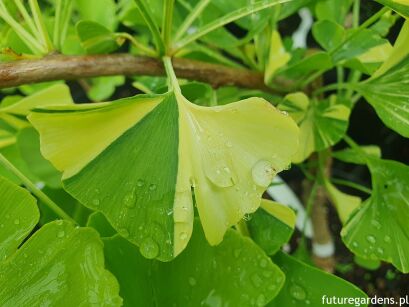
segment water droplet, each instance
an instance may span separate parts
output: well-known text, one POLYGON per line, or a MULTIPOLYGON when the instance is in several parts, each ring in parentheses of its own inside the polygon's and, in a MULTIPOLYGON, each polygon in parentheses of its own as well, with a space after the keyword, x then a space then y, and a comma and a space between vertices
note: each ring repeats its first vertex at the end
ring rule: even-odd
POLYGON ((293 284, 290 289, 291 296, 297 300, 305 300, 307 296, 307 295, 304 289, 300 286, 296 284, 293 284))
POLYGON ((235 249, 233 253, 234 253, 234 257, 237 258, 239 257, 241 253, 241 249, 235 249))
POLYGON ((156 190, 157 188, 158 187, 154 184, 152 184, 149 186, 149 190, 152 191, 156 190))
POLYGON ((190 286, 195 286, 196 284, 197 283, 195 278, 193 277, 189 277, 188 281, 190 286))
POLYGON ((19 219, 15 219, 14 222, 15 225, 19 225, 20 224, 20 220, 19 219))
POLYGON ((381 224, 380 222, 376 220, 372 220, 371 223, 375 228, 379 230, 380 228, 381 230, 381 224))
POLYGON ((368 235, 366 238, 369 243, 374 243, 372 244, 376 243, 376 238, 372 235, 368 235))
POLYGON ((384 253, 384 252, 383 248, 379 247, 377 249, 378 254, 383 255, 384 253))
POLYGON ((126 228, 122 228, 118 230, 118 232, 121 236, 125 238, 129 237, 129 232, 126 228))
POLYGON ((139 187, 145 186, 143 185, 145 184, 144 180, 140 179, 136 181, 138 182, 135 184, 139 187))
POLYGON ((258 274, 254 274, 253 276, 252 274, 251 280, 253 284, 256 288, 258 288, 263 284, 263 280, 262 279, 258 274))
POLYGON ((259 186, 263 187, 267 187, 271 182, 276 173, 276 171, 269 161, 265 160, 260 160, 253 166, 252 171, 252 176, 255 183, 259 186))
POLYGON ((262 259, 260 262, 260 267, 264 268, 267 267, 268 261, 266 259, 262 259))
POLYGON ((260 307, 265 305, 265 296, 262 294, 260 294, 257 298, 257 302, 256 300, 257 306, 261 306, 260 307))
POLYGON ((181 240, 186 240, 188 236, 186 232, 181 232, 179 236, 181 240))
POLYGON ((384 241, 388 243, 391 242, 391 237, 387 235, 384 237, 384 241))
POLYGON ((136 205, 136 196, 134 192, 132 192, 124 196, 123 200, 123 204, 128 208, 134 208, 136 205))
POLYGON ((57 220, 56 223, 55 221, 56 225, 60 226, 63 225, 63 220, 59 219, 61 220, 57 220))
POLYGON ((355 241, 353 241, 352 244, 352 246, 356 248, 357 246, 358 248, 358 243, 355 241))
POLYGON ((140 251, 143 256, 148 259, 152 259, 156 258, 159 253, 159 247, 157 243, 151 238, 145 238, 142 243, 140 247, 140 251))
POLYGON ((92 204, 95 206, 99 206, 100 204, 100 200, 95 198, 95 199, 92 200, 92 204))
POLYGON ((57 232, 57 237, 59 238, 63 238, 65 236, 65 232, 62 230, 61 230, 57 232))

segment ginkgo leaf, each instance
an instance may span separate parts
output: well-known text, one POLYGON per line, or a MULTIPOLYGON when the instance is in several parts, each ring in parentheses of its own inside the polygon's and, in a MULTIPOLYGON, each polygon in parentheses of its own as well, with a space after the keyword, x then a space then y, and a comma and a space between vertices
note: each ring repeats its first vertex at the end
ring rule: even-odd
POLYGON ((402 272, 409 273, 409 230, 407 226, 409 218, 409 167, 399 162, 379 159, 367 155, 367 161, 372 177, 372 187, 373 193, 349 219, 343 229, 341 233, 343 240, 349 249, 359 256, 375 260, 379 259, 391 263, 402 272))
POLYGON ((249 232, 253 240, 269 255, 275 254, 281 247, 284 244, 289 240, 295 228, 296 216, 293 210, 286 206, 269 200, 263 199, 261 202, 260 208, 253 214, 247 224, 249 232))
POLYGON ((254 242, 231 229, 227 231, 225 238, 220 245, 213 247, 207 243, 198 220, 193 235, 185 251, 173 261, 164 263, 144 258, 139 252, 135 246, 118 236, 104 239, 105 251, 108 268, 116 275, 121 286, 121 294, 124 298, 124 307, 142 306, 146 307, 167 306, 263 306, 278 294, 284 282, 284 274, 254 242), (151 297, 154 292, 156 297, 151 297))
POLYGON ((271 36, 270 45, 270 50, 266 67, 265 71, 265 75, 264 79, 266 84, 270 83, 275 75, 276 71, 282 67, 287 64, 291 57, 289 53, 285 49, 281 39, 281 37, 278 31, 273 31, 271 36))
POLYGON ((6 179, 0 176, 0 262, 12 254, 30 233, 39 220, 39 212, 35 200, 28 191, 13 184, 6 179))
POLYGON ((293 158, 293 163, 298 163, 304 161, 313 151, 322 150, 338 142, 346 132, 348 124, 350 109, 344 105, 338 102, 336 96, 331 96, 329 99, 321 101, 311 100, 304 93, 298 92, 287 95, 277 108, 288 113, 296 122, 300 128, 300 145, 296 154, 293 158))
POLYGON ((179 93, 170 92, 163 95, 141 95, 109 103, 74 105, 67 107, 40 109, 30 114, 29 119, 40 133, 43 155, 53 163, 55 167, 63 172, 63 182, 67 191, 89 208, 103 212, 111 224, 120 234, 139 246, 144 257, 170 260, 184 249, 192 233, 194 211, 193 206, 192 188, 206 237, 212 245, 220 243, 227 228, 235 224, 247 213, 254 212, 259 206, 261 195, 276 173, 287 167, 298 144, 298 129, 294 122, 261 98, 251 98, 223 106, 205 107, 192 104, 179 93))
POLYGON ((409 50, 407 47, 409 43, 409 22, 407 21, 404 25, 395 44, 394 48, 388 59, 374 74, 371 78, 355 85, 354 86, 374 108, 376 112, 385 125, 399 133, 403 136, 409 137, 409 92, 408 88, 409 72, 409 50))
POLYGON ((361 203, 361 199, 357 196, 349 195, 340 191, 333 185, 329 181, 325 181, 325 187, 328 193, 329 198, 334 205, 341 221, 344 224, 355 209, 358 208, 361 203))
MULTIPOLYGON (((356 286, 336 276, 320 270, 314 267, 302 262, 295 258, 282 252, 279 252, 272 258, 286 274, 286 282, 281 292, 273 301, 266 305, 268 307, 292 307, 325 306, 323 302, 323 298, 330 298, 334 297, 341 298, 349 298, 355 302, 359 302, 359 306, 369 306, 366 302, 367 295, 356 286)), ((339 304, 342 306, 347 306, 347 304, 339 304)))
POLYGON ((407 18, 409 18, 409 1, 407 0, 375 0, 378 2, 384 5, 389 7, 403 16, 407 18))
POLYGON ((33 230, 39 219, 39 212, 34 199, 29 192, 0 177, 0 306, 79 306, 86 305, 109 306, 120 306, 122 301, 119 295, 119 286, 113 275, 104 269, 104 259, 102 242, 96 231, 90 228, 78 228, 68 222, 56 221, 47 224, 21 244, 33 230))
POLYGON ((9 113, 7 114, 26 116, 30 110, 36 107, 54 105, 63 105, 72 104, 73 102, 68 86, 64 84, 57 84, 49 87, 45 89, 39 91, 16 102, 10 105, 3 107, 0 106, 0 113, 9 113))

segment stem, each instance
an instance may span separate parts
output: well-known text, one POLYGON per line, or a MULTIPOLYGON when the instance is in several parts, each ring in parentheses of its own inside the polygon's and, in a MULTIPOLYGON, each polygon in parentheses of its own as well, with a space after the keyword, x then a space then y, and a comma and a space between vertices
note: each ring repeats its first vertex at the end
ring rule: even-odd
POLYGON ((148 47, 143 44, 138 42, 132 35, 126 32, 122 32, 120 33, 116 33, 116 37, 123 38, 129 40, 131 43, 133 45, 138 49, 142 51, 144 54, 152 57, 156 57, 157 55, 157 53, 152 49, 148 47))
POLYGON ((20 179, 27 188, 40 200, 46 205, 55 213, 60 217, 76 224, 76 221, 73 219, 64 211, 53 201, 44 193, 22 173, 5 157, 0 153, 0 163, 9 170, 20 179))
POLYGON ((320 88, 314 91, 313 94, 313 95, 317 95, 327 91, 338 90, 338 91, 342 89, 350 89, 354 86, 349 83, 334 83, 320 88))
POLYGON ((372 194, 372 190, 361 185, 347 180, 336 178, 331 178, 331 180, 330 180, 332 183, 345 186, 350 187, 357 190, 367 194, 370 195, 372 194))
POLYGON ((45 46, 46 46, 48 52, 54 51, 54 47, 51 41, 42 16, 42 14, 39 6, 37 0, 29 0, 29 4, 34 18, 34 21, 38 30, 38 32, 44 45, 45 46))
POLYGON ((305 218, 303 222, 302 236, 301 240, 303 241, 306 239, 305 234, 306 227, 308 218, 309 217, 311 216, 311 213, 314 202, 315 201, 319 185, 317 178, 316 178, 312 187, 310 191, 306 206, 306 213, 305 218))
POLYGON ((32 19, 26 9, 21 0, 14 0, 14 2, 23 18, 29 27, 33 35, 37 35, 38 33, 37 29, 32 19))
POLYGON ((134 0, 140 12, 151 32, 157 48, 159 52, 162 56, 165 52, 165 46, 158 28, 156 24, 152 15, 152 13, 148 7, 145 4, 144 0, 134 0))
POLYGON ((174 0, 165 0, 164 11, 164 15, 162 29, 162 36, 166 50, 167 55, 171 47, 171 43, 172 25, 173 18, 174 4, 174 0))
POLYGON ((210 0, 200 0, 197 4, 191 11, 177 31, 175 38, 176 41, 180 39, 187 31, 189 28, 201 13, 206 7, 209 4, 210 0))
POLYGON ((169 90, 172 90, 176 92, 177 93, 181 93, 181 90, 175 73, 172 65, 172 61, 170 57, 165 56, 163 59, 164 64, 167 76, 168 76, 170 83, 169 81, 170 86, 169 90))
POLYGON ((2 1, 0 1, 0 16, 16 33, 26 44, 31 50, 35 54, 42 54, 46 53, 46 51, 42 45, 38 43, 36 39, 21 26, 10 14, 2 1))
POLYGON ((353 12, 353 28, 357 28, 359 27, 360 15, 360 1, 362 0, 356 0, 354 1, 353 12))
POLYGON ((336 71, 337 69, 337 83, 338 87, 337 89, 338 95, 342 93, 341 92, 344 80, 344 68, 341 66, 337 66, 336 71))

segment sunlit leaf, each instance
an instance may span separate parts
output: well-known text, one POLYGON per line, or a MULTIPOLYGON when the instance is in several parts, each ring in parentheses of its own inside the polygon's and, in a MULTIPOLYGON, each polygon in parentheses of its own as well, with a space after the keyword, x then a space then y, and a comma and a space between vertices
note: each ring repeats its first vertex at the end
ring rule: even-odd
POLYGON ((387 160, 382 160, 368 156, 367 159, 372 178, 372 187, 373 193, 350 218, 347 222, 342 231, 343 240, 350 250, 362 257, 377 260, 377 259, 392 263, 396 268, 405 273, 409 272, 409 230, 407 226, 409 218, 409 167, 399 162, 387 160))
POLYGON ((303 161, 313 152, 317 150, 322 150, 338 142, 343 136, 347 129, 350 109, 344 105, 338 102, 336 96, 332 96, 328 99, 323 101, 311 100, 303 93, 299 92, 287 95, 283 101, 279 104, 278 108, 283 111, 287 112, 296 122, 300 128, 300 145, 296 154, 293 158, 293 162, 298 163, 303 161))
POLYGON ((110 103, 88 104, 38 110, 30 115, 30 120, 40 133, 43 153, 63 174, 63 179, 66 190, 88 207, 103 212, 115 229, 123 236, 140 247, 143 255, 164 260, 170 260, 184 249, 191 235, 193 224, 193 210, 192 187, 206 237, 212 245, 220 243, 227 228, 237 223, 245 214, 253 212, 258 208, 261 195, 275 174, 287 167, 296 148, 298 139, 298 130, 293 121, 260 98, 251 98, 223 106, 205 107, 192 104, 179 94, 170 93, 164 95, 146 96, 137 96, 110 103), (145 246, 152 241, 158 246, 156 253, 145 253, 145 246))
POLYGON ((264 200, 263 198, 260 208, 255 212, 247 223, 250 235, 255 242, 269 255, 273 255, 281 248, 283 244, 287 243, 294 230, 296 218, 294 211, 288 207, 272 201, 264 200))
POLYGON ((119 48, 121 44, 121 42, 115 34, 105 27, 95 22, 91 21, 84 20, 79 22, 76 26, 79 39, 80 37, 82 47, 90 54, 100 54, 113 52, 119 48))
POLYGON ((315 39, 324 49, 328 51, 332 50, 344 41, 346 36, 345 30, 342 26, 335 22, 328 20, 322 20, 314 23, 312 30, 315 39))
POLYGON ((121 287, 121 294, 124 298, 124 306, 221 306, 263 306, 277 295, 284 281, 284 276, 280 270, 264 253, 256 244, 247 238, 243 237, 233 230, 228 230, 224 240, 219 246, 213 247, 209 246, 197 221, 193 235, 185 251, 177 258, 171 262, 165 263, 143 258, 135 246, 118 236, 104 240, 107 263, 108 268, 117 276, 121 287))
MULTIPOLYGON (((266 306, 271 307, 294 307, 323 306, 328 304, 322 300, 326 297, 329 298, 333 297, 340 298, 351 298, 354 302, 358 302, 360 306, 369 306, 366 302, 367 297, 365 293, 354 285, 334 275, 330 274, 308 265, 284 253, 280 252, 272 258, 286 274, 286 282, 281 292, 271 303, 266 306)), ((348 303, 339 305, 347 306, 348 303)))

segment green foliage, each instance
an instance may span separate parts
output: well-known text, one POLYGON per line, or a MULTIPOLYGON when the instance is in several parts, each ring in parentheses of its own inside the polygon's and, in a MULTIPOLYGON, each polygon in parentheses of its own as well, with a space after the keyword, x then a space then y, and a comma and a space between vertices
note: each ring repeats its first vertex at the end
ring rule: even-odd
POLYGON ((305 233, 296 241, 295 224, 304 233, 319 193, 324 193, 334 206, 343 228, 339 235, 358 265, 368 270, 376 270, 387 262, 403 273, 409 273, 409 167, 401 162, 382 159, 382 149, 374 145, 358 145, 348 135, 350 115, 361 98, 371 106, 385 126, 397 132, 399 138, 409 138, 409 23, 406 19, 395 42, 389 32, 409 15, 408 0, 377 0, 383 7, 364 21, 359 12, 365 1, 351 0, 74 0, 28 0, 5 0, 0 5, 0 306, 289 306, 321 306, 323 297, 347 297, 364 300, 367 295, 346 281, 313 267, 305 233), (119 53, 136 56, 147 65, 148 76, 110 75, 109 70, 95 77, 67 83, 62 80, 3 89, 2 80, 13 80, 12 65, 23 59, 28 66, 40 59, 72 61, 67 56, 87 55, 88 63, 80 68, 88 78, 94 57, 119 53), (301 212, 262 197, 276 184, 274 176, 287 170, 292 162, 311 183, 304 225, 299 225, 301 212), (328 166, 333 158, 361 169, 367 167, 372 179, 372 189, 341 172, 333 179, 328 166), (289 23, 298 11, 302 15, 309 11, 314 19, 305 47, 297 38, 303 29, 294 32, 289 23), (232 85, 232 78, 248 74, 244 69, 253 71, 247 89, 232 85), (291 242, 300 242, 293 257, 281 250, 291 242), (174 72, 194 71, 187 80, 178 79, 174 72), (81 103, 84 96, 93 103, 81 103))

